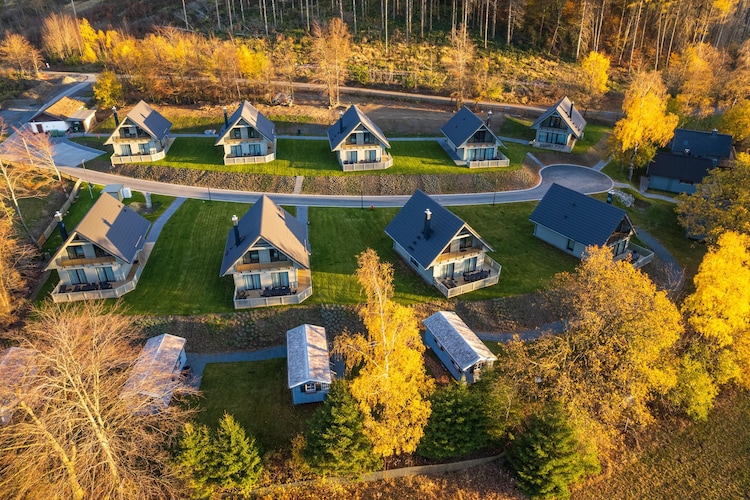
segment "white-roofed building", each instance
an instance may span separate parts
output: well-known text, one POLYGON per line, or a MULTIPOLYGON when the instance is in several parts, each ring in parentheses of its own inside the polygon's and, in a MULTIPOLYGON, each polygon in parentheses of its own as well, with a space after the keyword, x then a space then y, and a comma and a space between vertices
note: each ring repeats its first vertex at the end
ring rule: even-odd
POLYGON ((426 328, 424 341, 432 349, 444 365, 457 381, 463 379, 468 383, 476 382, 480 378, 482 371, 491 368, 497 358, 455 312, 440 311, 422 321, 426 328))
POLYGON ((327 395, 332 379, 329 354, 325 328, 317 325, 304 324, 287 331, 287 351, 288 385, 291 390, 294 404, 298 404, 323 401, 327 395))
POLYGON ((159 408, 169 406, 174 390, 180 382, 181 371, 187 362, 184 347, 187 339, 169 334, 162 334, 148 340, 136 362, 132 367, 131 374, 123 388, 122 398, 134 398, 131 407, 138 413, 149 413, 159 408))
POLYGON ((28 377, 33 375, 36 371, 33 358, 36 352, 30 349, 15 347, 11 347, 0 352, 0 425, 6 425, 10 422, 16 407, 17 401, 14 391, 19 387, 25 385, 28 377))

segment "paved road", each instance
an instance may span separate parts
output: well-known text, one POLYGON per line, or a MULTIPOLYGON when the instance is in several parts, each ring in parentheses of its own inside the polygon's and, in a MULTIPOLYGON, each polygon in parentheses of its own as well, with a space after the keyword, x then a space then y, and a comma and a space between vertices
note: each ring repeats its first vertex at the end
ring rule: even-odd
MULTIPOLYGON (((553 182, 587 194, 606 192, 612 188, 613 184, 612 180, 604 174, 594 171, 589 168, 573 165, 552 165, 541 169, 541 182, 534 188, 515 191, 436 195, 432 197, 445 206, 462 206, 467 205, 513 203, 540 200, 553 182)), ((263 193, 177 185, 153 181, 123 177, 118 175, 82 169, 78 167, 60 167, 60 170, 72 176, 81 178, 85 181, 103 185, 115 183, 121 183, 134 190, 172 196, 207 200, 249 203, 254 203, 263 193)), ((344 207, 359 208, 363 206, 388 207, 399 207, 404 205, 410 196, 342 196, 279 194, 269 193, 270 197, 279 204, 287 205, 321 207, 344 207)))

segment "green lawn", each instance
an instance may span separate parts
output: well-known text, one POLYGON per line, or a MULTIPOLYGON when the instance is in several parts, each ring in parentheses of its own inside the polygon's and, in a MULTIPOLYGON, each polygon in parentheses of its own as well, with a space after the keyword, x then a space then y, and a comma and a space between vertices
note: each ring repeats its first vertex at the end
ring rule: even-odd
POLYGON ((529 128, 534 121, 516 117, 508 116, 506 115, 505 119, 497 133, 497 135, 522 139, 530 141, 535 139, 536 131, 529 128))
POLYGON ((239 423, 255 438, 263 453, 288 447, 291 437, 306 430, 306 422, 320 404, 293 405, 290 391, 287 386, 286 358, 255 362, 223 363, 208 364, 202 378, 201 389, 204 398, 199 402, 203 410, 198 417, 198 421, 215 428, 219 419, 226 412, 232 414, 239 423))
POLYGON ((205 201, 188 199, 165 226, 135 290, 124 296, 124 301, 132 313, 189 315, 211 312, 233 311, 232 299, 234 286, 230 277, 220 278, 219 274, 226 238, 231 225, 231 215, 243 216, 249 205, 205 201))
MULTIPOLYGON (((337 176, 418 174, 422 175, 439 174, 467 174, 468 170, 461 166, 456 166, 436 141, 394 141, 390 151, 394 158, 394 165, 386 170, 359 172, 343 172, 326 140, 313 140, 279 139, 277 157, 275 161, 265 164, 235 165, 224 165, 222 148, 213 146, 214 138, 191 138, 177 137, 164 159, 153 163, 154 165, 209 170, 256 173, 289 176, 337 176)), ((509 144, 509 150, 502 150, 511 159, 513 167, 519 168, 524 157, 529 148, 519 144, 509 144)), ((482 169, 482 171, 507 171, 508 168, 482 169)))
POLYGON ((584 137, 576 142, 572 152, 574 154, 580 154, 585 152, 600 141, 604 135, 612 132, 612 127, 590 123, 585 126, 584 137))
MULTIPOLYGON (((396 300, 405 304, 434 300, 442 297, 434 287, 429 286, 410 269, 392 249, 392 241, 383 231, 398 210, 392 209, 363 210, 359 209, 334 209, 312 208, 309 213, 311 222, 310 235, 312 248, 313 296, 309 300, 314 303, 357 303, 362 301, 354 275, 356 268, 356 255, 369 247, 375 249, 382 259, 394 263, 396 271, 394 280, 396 300), (322 227, 336 230, 316 231, 322 227)), ((499 284, 463 295, 461 299, 478 300, 529 292, 545 287, 549 279, 557 272, 573 270, 578 260, 533 237, 533 226, 527 219, 537 203, 452 207, 451 210, 473 227, 496 251, 490 255, 503 266, 499 284)))
MULTIPOLYGON (((170 116, 167 111, 164 115, 172 124, 171 133, 202 133, 208 129, 220 130, 223 125, 223 116, 221 112, 212 117, 188 116, 183 115, 177 116, 170 116)), ((115 130, 114 118, 110 116, 97 125, 95 129, 95 133, 108 134, 115 130)), ((125 117, 121 114, 121 119, 125 117)))

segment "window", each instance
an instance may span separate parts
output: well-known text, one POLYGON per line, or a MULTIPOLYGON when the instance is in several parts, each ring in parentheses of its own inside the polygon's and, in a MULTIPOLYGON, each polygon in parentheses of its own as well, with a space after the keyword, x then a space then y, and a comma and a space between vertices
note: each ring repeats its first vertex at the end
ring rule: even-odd
POLYGON ((464 273, 467 273, 472 272, 476 270, 477 258, 473 257, 464 261, 464 273))
POLYGON ((451 263, 444 266, 443 267, 443 273, 442 278, 453 278, 454 272, 454 263, 451 263))
POLYGON ((252 144, 248 144, 249 151, 249 155, 252 156, 259 156, 261 153, 261 145, 257 143, 250 143, 252 144))
POLYGON ((114 282, 115 280, 112 267, 102 267, 97 269, 98 280, 101 282, 114 282))
POLYGON ((237 157, 242 156, 242 146, 240 145, 232 145, 230 148, 231 155, 237 157))
POLYGON ((107 257, 109 254, 103 250, 103 249, 96 245, 93 245, 94 249, 95 256, 98 257, 107 257))
POLYGON ((469 236, 470 237, 464 237, 459 240, 459 249, 471 248, 472 246, 473 241, 473 237, 469 236))
POLYGON ((573 251, 575 247, 575 241, 572 239, 568 239, 567 244, 567 248, 569 251, 573 251))
POLYGON ((410 262, 415 268, 419 268, 419 265, 417 261, 412 257, 410 257, 410 262))
POLYGON ((346 162, 349 163, 357 163, 358 161, 358 152, 356 151, 348 151, 346 157, 346 162))
POLYGON ((69 258, 71 259, 82 258, 84 257, 84 250, 83 246, 69 246, 67 249, 67 253, 69 258))
POLYGON ((552 128, 560 128, 561 122, 561 118, 558 116, 551 116, 549 122, 549 127, 552 128))
POLYGON ((249 127, 248 130, 248 134, 249 138, 259 138, 260 136, 257 130, 251 127, 249 127))
POLYGON ((374 150, 370 150, 366 151, 366 157, 367 161, 374 162, 378 161, 377 160, 377 150, 372 149, 374 150))
POLYGON ((373 142, 372 137, 370 132, 364 132, 363 136, 364 144, 372 144, 373 142))
POLYGON ((128 144, 124 144, 120 146, 121 148, 121 156, 130 156, 132 155, 131 146, 128 144))
POLYGON ((71 284, 75 285, 87 283, 86 275, 83 269, 76 269, 70 270, 68 272, 71 284))
POLYGON ((234 139, 240 139, 242 135, 241 130, 241 128, 233 128, 231 132, 231 138, 234 139))
POLYGON ((245 287, 246 290, 256 290, 261 288, 260 276, 261 275, 257 274, 244 275, 245 287))
POLYGON ((258 263, 260 262, 259 256, 259 252, 256 250, 246 252, 243 256, 243 264, 258 263))
POLYGON ((351 133, 353 134, 350 134, 347 140, 348 144, 356 144, 357 142, 357 136, 355 133, 351 133))
POLYGON ((287 261, 288 257, 284 254, 276 249, 270 249, 269 254, 270 252, 270 258, 271 262, 287 261))
POLYGON ((288 272, 277 272, 275 273, 271 273, 272 281, 272 287, 288 286, 289 284, 288 276, 288 272))
POLYGON ((316 384, 314 383, 305 383, 304 388, 304 392, 307 393, 312 393, 316 392, 316 384))
POLYGON ((143 155, 149 154, 149 144, 147 143, 142 143, 140 144, 139 145, 139 153, 143 155))
POLYGON ((328 391, 329 387, 329 384, 325 383, 321 383, 320 386, 321 390, 324 391, 328 391))
POLYGON ((488 142, 486 139, 486 131, 482 130, 479 130, 474 134, 472 142, 479 143, 488 142))
POLYGON ((688 185, 693 185, 694 183, 693 181, 680 179, 679 182, 679 184, 688 185))

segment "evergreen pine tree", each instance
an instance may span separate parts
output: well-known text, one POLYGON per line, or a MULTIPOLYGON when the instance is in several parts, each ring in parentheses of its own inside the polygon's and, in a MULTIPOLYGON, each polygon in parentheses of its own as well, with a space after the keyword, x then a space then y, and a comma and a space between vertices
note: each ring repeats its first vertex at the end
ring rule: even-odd
POLYGON ((192 493, 192 498, 209 498, 214 489, 210 482, 211 435, 208 428, 204 425, 196 426, 191 423, 186 423, 183 429, 183 433, 179 441, 175 460, 192 493))
POLYGON ((337 379, 331 386, 324 405, 317 410, 310 422, 306 436, 306 444, 303 455, 313 471, 323 474, 334 474, 346 476, 355 476, 382 467, 382 460, 373 451, 372 443, 364 433, 363 416, 345 381, 337 379))
POLYGON ((256 484, 262 471, 262 467, 259 454, 254 438, 247 436, 243 427, 237 423, 231 415, 225 413, 219 423, 219 427, 216 431, 212 446, 210 463, 211 471, 211 481, 225 490, 236 490, 246 494, 256 484))
POLYGON ((479 394, 469 389, 465 383, 459 383, 437 392, 431 398, 432 411, 426 427, 424 436, 420 442, 417 453, 428 458, 441 459, 466 455, 486 444, 488 440, 487 429, 487 421, 479 394))
POLYGON ((559 404, 553 403, 539 415, 533 415, 526 425, 521 435, 514 439, 506 459, 517 475, 519 488, 533 498, 566 498, 570 496, 569 485, 576 482, 587 474, 596 473, 600 470, 599 462, 593 454, 583 452, 581 444, 576 436, 575 430, 568 422, 559 404))

